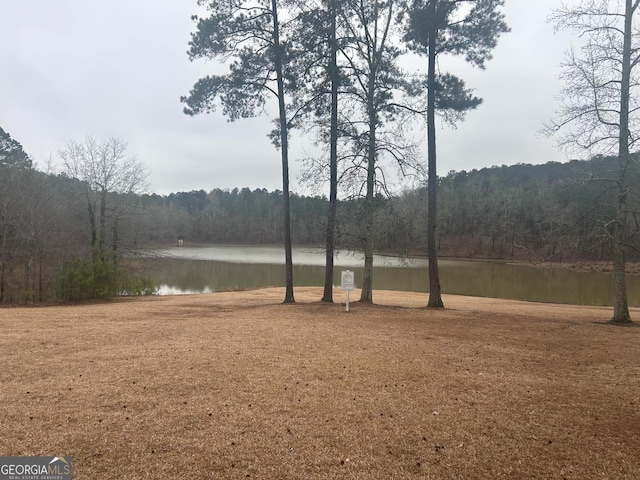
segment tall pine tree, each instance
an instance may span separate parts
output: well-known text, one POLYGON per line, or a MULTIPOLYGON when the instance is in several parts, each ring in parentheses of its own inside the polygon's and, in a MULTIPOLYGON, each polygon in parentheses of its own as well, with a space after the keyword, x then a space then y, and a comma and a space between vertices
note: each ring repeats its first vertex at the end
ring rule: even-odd
POLYGON ((197 22, 197 28, 190 41, 189 58, 193 60, 203 58, 229 62, 229 72, 224 75, 214 75, 201 78, 195 85, 188 96, 180 99, 186 104, 185 113, 191 115, 215 111, 218 104, 222 105, 223 113, 233 120, 256 116, 266 104, 268 97, 274 97, 278 104, 277 128, 271 134, 274 143, 281 151, 283 195, 286 291, 284 303, 294 303, 292 249, 290 211, 288 140, 290 120, 287 116, 287 104, 286 100, 287 82, 294 82, 293 70, 286 67, 291 55, 285 31, 285 22, 280 21, 280 0, 199 0, 199 5, 207 5, 209 17, 200 19, 193 17, 197 22), (285 75, 285 71, 290 72, 290 76, 285 75))
POLYGON ((504 0, 414 0, 409 12, 409 18, 405 37, 411 49, 417 53, 427 57, 427 76, 426 80, 427 96, 428 190, 428 204, 427 235, 429 266, 429 296, 428 307, 440 308, 444 306, 442 301, 437 258, 436 230, 437 226, 437 180, 435 116, 437 112, 456 112, 459 118, 463 117, 465 111, 476 108, 482 100, 474 96, 462 80, 450 74, 438 72, 436 66, 438 57, 443 55, 464 56, 465 61, 484 70, 486 61, 491 58, 491 52, 501 34, 509 31, 499 7, 504 5, 504 0))

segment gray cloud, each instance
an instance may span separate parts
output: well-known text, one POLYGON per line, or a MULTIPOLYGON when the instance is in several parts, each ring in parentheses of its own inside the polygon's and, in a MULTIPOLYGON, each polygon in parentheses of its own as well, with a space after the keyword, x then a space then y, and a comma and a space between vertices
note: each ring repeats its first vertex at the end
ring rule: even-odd
MULTIPOLYGON (((3 1, 0 19, 0 56, 3 66, 0 78, 0 125, 24 145, 25 150, 41 165, 70 139, 81 139, 88 134, 104 137, 114 134, 128 142, 130 152, 149 166, 151 190, 161 193, 181 190, 244 187, 282 188, 279 155, 266 136, 272 125, 267 117, 228 123, 221 113, 192 118, 183 115, 179 97, 188 93, 197 78, 220 68, 210 62, 189 63, 186 52, 193 25, 189 17, 199 10, 195 1, 171 0, 160 2, 150 0, 97 2, 82 0, 3 1)), ((560 60, 570 41, 567 35, 555 35, 546 19, 556 0, 511 0, 505 9, 512 32, 502 38, 486 71, 477 71, 458 61, 441 60, 441 67, 461 76, 485 102, 454 130, 439 128, 439 172, 521 162, 536 163, 566 159, 549 140, 536 135, 543 121, 553 116, 560 60)), ((293 139, 292 178, 294 182, 300 168, 296 159, 306 147, 296 134, 293 139)))

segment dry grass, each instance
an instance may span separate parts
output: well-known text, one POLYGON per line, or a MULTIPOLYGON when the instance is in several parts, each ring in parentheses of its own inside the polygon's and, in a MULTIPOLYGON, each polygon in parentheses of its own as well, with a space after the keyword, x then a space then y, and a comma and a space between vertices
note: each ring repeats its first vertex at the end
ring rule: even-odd
POLYGON ((0 309, 0 455, 72 455, 75 479, 335 478, 518 479, 640 479, 640 458, 636 452, 640 441, 640 329, 614 327, 600 323, 611 316, 608 309, 536 304, 464 297, 445 297, 446 311, 421 309, 426 295, 375 291, 376 306, 354 304, 348 315, 342 305, 319 304, 320 289, 296 289, 297 305, 281 305, 282 289, 191 296, 157 297, 86 306, 0 309))

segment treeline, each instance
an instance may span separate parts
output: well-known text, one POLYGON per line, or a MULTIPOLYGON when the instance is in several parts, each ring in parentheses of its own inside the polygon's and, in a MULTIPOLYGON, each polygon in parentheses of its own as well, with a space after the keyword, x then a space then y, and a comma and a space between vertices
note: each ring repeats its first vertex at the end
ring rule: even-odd
MULTIPOLYGON (((597 157, 589 161, 553 162, 540 165, 517 165, 485 168, 471 171, 451 172, 439 180, 438 201, 439 209, 438 248, 444 256, 516 259, 535 261, 569 261, 579 259, 607 259, 610 253, 611 244, 608 227, 615 210, 616 198, 613 159, 605 157, 597 157)), ((203 190, 177 193, 166 196, 146 195, 141 198, 148 212, 144 230, 154 233, 145 240, 157 243, 174 242, 177 236, 184 236, 187 243, 242 243, 259 244, 282 242, 281 207, 281 192, 242 188, 229 191, 215 189, 207 193, 203 190)), ((426 250, 427 188, 417 188, 389 197, 378 194, 375 198, 375 223, 374 242, 376 250, 402 254, 423 254, 426 250)), ((324 244, 328 200, 319 196, 311 197, 292 194, 292 237, 296 244, 324 244)), ((363 198, 338 202, 337 245, 342 248, 360 249, 364 237, 362 221, 363 198)), ((639 211, 640 171, 635 161, 629 168, 630 187, 628 200, 633 220, 639 211)), ((630 246, 636 244, 637 234, 629 239, 630 246)))
MULTIPOLYGON (((35 170, 20 145, 2 131, 0 150, 0 303, 102 297, 147 290, 132 283, 127 258, 146 249, 176 244, 178 238, 184 238, 186 244, 222 243, 235 244, 282 244, 282 192, 262 189, 202 190, 165 195, 141 194, 125 189, 101 190, 88 180, 75 179, 66 174, 47 174, 35 170)), ((466 172, 451 172, 439 180, 438 193, 439 206, 438 245, 441 254, 447 256, 562 261, 611 258, 610 224, 616 205, 616 185, 611 158, 599 157, 587 161, 494 167, 466 172)), ((417 188, 390 197, 379 194, 374 197, 374 249, 401 254, 423 254, 426 250, 427 188, 417 188)), ((324 245, 328 206, 326 197, 291 195, 292 236, 294 244, 324 245)), ((340 248, 362 249, 366 228, 363 221, 364 198, 339 201, 338 205, 336 245, 340 248)), ((628 166, 629 187, 627 202, 631 218, 629 245, 637 245, 640 179, 637 159, 628 166)))
POLYGON ((86 146, 71 142, 66 150, 59 151, 66 164, 66 174, 47 174, 34 169, 30 158, 19 143, 0 127, 0 303, 60 300, 79 300, 93 298, 106 298, 125 293, 142 293, 152 291, 152 285, 129 275, 126 263, 127 254, 138 249, 139 222, 145 218, 139 196, 115 186, 125 177, 126 169, 121 161, 125 146, 116 140, 99 143, 88 136, 86 146), (96 172, 101 172, 102 178, 96 183, 96 172), (77 176, 71 176, 75 163, 77 176), (90 156, 85 147, 94 148, 90 156), (94 179, 79 179, 88 175, 94 179))
MULTIPOLYGON (((187 243, 224 243, 273 244, 282 242, 282 191, 269 192, 265 189, 235 189, 230 191, 217 189, 207 192, 203 190, 174 193, 164 196, 154 194, 140 196, 140 204, 145 208, 146 218, 139 226, 139 238, 147 243, 158 244, 174 243, 178 237, 183 237, 187 243)), ((294 194, 291 198, 293 241, 299 244, 314 244, 322 242, 326 226, 326 199, 322 197, 299 196, 294 194)))
POLYGON ((49 175, 27 167, 0 165, 0 303, 11 303, 29 301, 73 300, 113 296, 124 292, 128 278, 124 271, 118 276, 116 270, 127 266, 116 262, 116 257, 124 259, 129 252, 137 251, 139 229, 138 222, 145 218, 139 198, 133 197, 123 199, 114 193, 108 196, 110 216, 105 223, 103 237, 108 244, 108 256, 99 252, 92 244, 86 201, 79 193, 84 187, 80 181, 61 175, 49 175), (94 271, 93 266, 99 266, 99 271, 94 271), (97 282, 101 274, 102 282, 97 282))
MULTIPOLYGON (((468 172, 452 172, 439 180, 438 200, 439 218, 437 233, 439 253, 446 256, 516 259, 531 261, 570 261, 580 259, 609 260, 612 246, 611 231, 617 200, 617 176, 615 159, 599 156, 589 161, 551 162, 540 165, 519 165, 485 168, 468 172)), ((406 228, 401 235, 408 249, 420 251, 427 242, 423 218, 426 214, 426 191, 420 189, 405 193, 395 203, 406 228)), ((628 181, 627 200, 630 217, 629 257, 637 258, 640 180, 638 162, 637 157, 628 166, 628 181)))
POLYGON ((0 302, 12 302, 26 300, 42 300, 54 297, 62 266, 66 260, 77 254, 82 255, 86 248, 88 231, 82 221, 84 212, 76 200, 73 187, 74 180, 46 175, 31 168, 31 163, 25 155, 24 160, 12 162, 0 161, 0 302))

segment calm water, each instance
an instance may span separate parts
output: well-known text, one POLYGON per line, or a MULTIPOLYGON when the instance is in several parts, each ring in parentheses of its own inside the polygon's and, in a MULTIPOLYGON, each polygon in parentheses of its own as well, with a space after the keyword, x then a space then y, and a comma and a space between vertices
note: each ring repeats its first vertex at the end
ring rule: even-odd
MULTIPOLYGON (((611 296, 611 279, 609 274, 594 272, 578 272, 567 270, 491 261, 439 260, 441 283, 444 293, 546 302, 594 305, 609 305, 611 296)), ((210 246, 173 248, 153 252, 146 260, 148 267, 147 273, 160 287, 160 294, 200 293, 285 285, 283 248, 278 246, 210 246)), ((374 258, 374 289, 428 292, 428 262, 424 259, 412 259, 404 260, 389 256, 379 255, 374 258)), ((324 252, 320 249, 298 247, 293 250, 295 286, 322 286, 324 281, 324 252)), ((341 271, 348 269, 355 272, 356 287, 361 285, 363 257, 359 253, 339 252, 335 260, 334 284, 339 286, 341 271)), ((628 279, 629 303, 633 306, 640 306, 640 277, 629 275, 628 279)))

